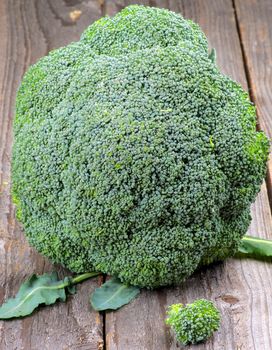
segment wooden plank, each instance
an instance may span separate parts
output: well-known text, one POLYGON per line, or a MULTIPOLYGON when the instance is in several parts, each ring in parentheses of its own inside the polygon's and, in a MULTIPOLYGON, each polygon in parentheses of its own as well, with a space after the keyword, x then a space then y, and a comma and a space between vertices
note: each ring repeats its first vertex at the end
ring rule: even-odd
MULTIPOLYGON (((271 324, 272 317, 271 300, 271 286, 272 268, 267 263, 250 260, 240 260, 230 259, 222 263, 213 265, 196 273, 179 287, 171 288, 165 288, 154 291, 144 291, 135 301, 118 311, 106 314, 106 348, 110 350, 121 350, 125 349, 134 350, 169 350, 180 349, 164 323, 166 309, 168 305, 179 302, 186 303, 198 298, 207 298, 215 301, 222 314, 222 320, 220 329, 211 340, 204 344, 188 347, 187 349, 204 350, 271 350, 272 346, 271 341, 272 337, 271 324)), ((182 13, 185 17, 190 18, 200 24, 209 39, 210 46, 216 48, 218 64, 224 73, 228 74, 245 88, 247 88, 247 84, 238 34, 236 28, 235 18, 231 0, 187 0, 183 1, 169 0, 151 0, 151 6, 168 7, 172 10, 182 13)), ((252 223, 249 230, 250 234, 272 238, 272 223, 266 186, 264 183, 255 203, 252 207, 252 223)), ((119 1, 107 1, 106 13, 112 15, 130 2, 118 0, 119 1)))
MULTIPOLYGON (((82 1, 72 0, 60 1, 46 0, 32 1, 2 0, 0 4, 0 149, 0 304, 5 299, 15 294, 23 280, 34 272, 40 274, 57 268, 60 274, 64 276, 65 270, 59 267, 53 267, 48 261, 31 249, 25 240, 21 228, 15 220, 14 215, 14 208, 10 199, 10 160, 12 141, 12 118, 16 90, 23 73, 28 66, 53 48, 62 46, 71 41, 78 39, 83 29, 91 22, 101 16, 101 8, 98 1, 82 1), (76 10, 81 11, 81 15, 77 20, 70 18, 70 13, 76 10)), ((67 303, 59 303, 53 306, 41 309, 29 318, 7 322, 0 321, 0 346, 1 350, 23 349, 27 350, 46 349, 50 350, 59 349, 103 349, 103 330, 102 317, 89 308, 89 293, 100 284, 99 279, 94 279, 78 287, 78 294, 74 297, 70 297, 67 303)))
MULTIPOLYGON (((272 29, 272 4, 271 0, 246 0, 235 0, 234 2, 238 21, 238 25, 243 46, 248 73, 248 78, 252 97, 257 107, 260 128, 265 131, 268 136, 272 139, 272 120, 271 116, 272 106, 272 94, 271 90, 272 80, 272 29)), ((268 166, 268 189, 270 200, 270 204, 272 207, 272 160, 271 157, 268 166)))

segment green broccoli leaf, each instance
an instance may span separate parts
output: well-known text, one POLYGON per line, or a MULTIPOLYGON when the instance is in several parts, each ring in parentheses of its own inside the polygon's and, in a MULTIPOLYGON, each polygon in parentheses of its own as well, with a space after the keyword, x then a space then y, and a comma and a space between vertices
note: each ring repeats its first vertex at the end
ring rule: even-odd
POLYGON ((63 282, 58 280, 57 272, 52 273, 47 273, 41 276, 33 275, 25 282, 21 286, 15 298, 11 298, 6 301, 0 308, 0 319, 7 319, 15 317, 25 316, 31 314, 38 305, 43 304, 49 305, 55 303, 59 298, 62 302, 66 300, 66 294, 63 282))
POLYGON ((49 305, 54 304, 57 300, 66 301, 66 287, 69 294, 74 294, 76 291, 74 285, 92 277, 94 277, 100 274, 99 272, 91 272, 80 275, 73 278, 71 276, 67 277, 60 281, 56 272, 51 273, 46 273, 40 276, 33 275, 21 285, 16 296, 7 300, 0 308, 0 319, 8 319, 18 317, 26 316, 30 314, 41 304, 49 305))
POLYGON ((68 291, 68 294, 72 294, 70 295, 76 294, 76 287, 73 282, 73 278, 71 276, 68 276, 64 277, 63 281, 66 286, 67 284, 66 289, 67 293, 68 291))
POLYGON ((105 283, 99 288, 96 289, 91 296, 90 301, 93 308, 98 311, 107 310, 112 309, 110 310, 115 310, 128 303, 136 297, 140 293, 140 289, 134 286, 130 286, 122 283, 118 278, 115 277, 105 283))
POLYGON ((259 259, 263 259, 268 257, 272 257, 272 240, 263 239, 258 237, 248 236, 244 236, 239 247, 238 254, 245 256, 252 257, 259 259))
POLYGON ((216 63, 216 52, 215 48, 212 48, 210 54, 209 55, 209 59, 214 63, 216 63))

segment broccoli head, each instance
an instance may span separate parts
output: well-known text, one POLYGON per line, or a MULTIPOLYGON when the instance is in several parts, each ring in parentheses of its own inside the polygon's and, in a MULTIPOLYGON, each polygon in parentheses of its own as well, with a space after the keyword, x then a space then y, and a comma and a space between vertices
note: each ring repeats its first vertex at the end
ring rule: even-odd
POLYGON ((84 272, 93 269, 118 276, 123 282, 151 288, 179 283, 194 272, 201 265, 233 255, 250 223, 250 205, 258 192, 265 173, 268 150, 268 140, 262 132, 256 132, 256 120, 255 109, 248 96, 238 84, 222 74, 209 57, 206 38, 197 25, 169 11, 134 5, 128 7, 112 18, 105 17, 91 25, 82 36, 80 41, 54 51, 31 67, 24 77, 17 95, 14 128, 15 139, 12 161, 13 198, 17 206, 17 217, 23 224, 30 243, 40 252, 76 272, 84 272))
POLYGON ((166 320, 166 324, 170 326, 173 330, 176 336, 178 341, 185 345, 198 343, 206 340, 212 336, 213 332, 217 331, 219 327, 220 323, 220 314, 218 310, 211 301, 203 299, 195 300, 192 304, 188 304, 185 306, 182 304, 174 304, 170 306, 167 313, 168 317, 166 320))

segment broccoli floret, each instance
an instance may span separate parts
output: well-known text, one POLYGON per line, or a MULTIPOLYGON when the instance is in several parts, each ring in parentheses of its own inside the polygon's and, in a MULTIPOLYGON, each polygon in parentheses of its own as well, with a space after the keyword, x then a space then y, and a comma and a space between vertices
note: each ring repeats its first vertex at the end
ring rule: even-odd
POLYGON ((191 344, 195 344, 206 340, 211 337, 213 333, 219 329, 220 321, 220 315, 219 311, 212 302, 204 299, 200 299, 195 301, 191 304, 187 304, 185 307, 183 304, 174 304, 170 306, 167 312, 168 316, 166 320, 166 324, 170 326, 173 330, 176 336, 177 340, 184 345, 191 344))
POLYGON ((255 109, 248 96, 237 83, 223 75, 208 56, 205 38, 198 26, 169 11, 136 6, 130 6, 114 17, 100 20, 87 29, 79 42, 54 51, 31 67, 24 77, 17 96, 14 130, 15 138, 12 163, 13 196, 18 208, 18 218, 23 224, 30 243, 46 256, 76 272, 85 272, 93 269, 118 276, 124 282, 149 288, 180 283, 202 265, 234 255, 250 223, 250 205, 258 192, 265 174, 268 151, 268 140, 262 132, 256 132, 256 120, 255 109), (170 36, 165 27, 170 27, 174 34, 170 36), (123 40, 128 32, 128 44, 123 40))
POLYGON ((47 118, 52 110, 63 98, 71 81, 71 77, 83 66, 82 60, 99 55, 115 56, 128 54, 134 51, 149 48, 157 47, 180 46, 178 47, 188 46, 195 51, 199 51, 208 56, 208 44, 205 36, 198 25, 190 20, 185 20, 179 15, 167 10, 147 7, 136 5, 130 5, 112 18, 104 17, 94 23, 85 30, 80 41, 50 52, 48 56, 41 59, 26 72, 18 93, 16 107, 16 114, 15 133, 21 125, 20 121, 23 117, 23 124, 28 119, 47 118))
POLYGON ((184 46, 188 46, 193 50, 202 52, 208 56, 208 43, 206 38, 199 26, 190 20, 183 19, 180 15, 165 9, 152 8, 136 5, 131 5, 119 12, 113 18, 107 17, 102 18, 86 29, 81 38, 84 43, 88 44, 90 48, 98 54, 104 54, 112 56, 130 54, 131 52, 154 47, 184 46))

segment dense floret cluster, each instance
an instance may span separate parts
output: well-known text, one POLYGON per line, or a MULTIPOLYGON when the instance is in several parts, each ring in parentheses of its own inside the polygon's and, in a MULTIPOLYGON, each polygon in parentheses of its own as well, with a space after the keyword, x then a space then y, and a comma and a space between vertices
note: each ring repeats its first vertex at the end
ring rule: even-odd
POLYGON ((206 38, 197 25, 170 11, 133 5, 126 8, 112 18, 103 18, 93 24, 84 32, 80 41, 54 51, 40 60, 27 71, 18 92, 14 127, 15 139, 12 163, 13 197, 17 207, 17 216, 23 224, 30 243, 43 254, 76 272, 96 270, 118 276, 125 282, 150 288, 178 283, 190 275, 201 265, 235 254, 241 238, 246 232, 250 222, 250 205, 257 193, 264 176, 268 151, 268 140, 262 132, 256 132, 255 108, 240 86, 222 74, 209 57, 206 38))
POLYGON ((211 337, 213 333, 219 329, 220 321, 220 314, 218 310, 211 301, 203 299, 199 299, 192 303, 185 306, 182 304, 174 304, 170 306, 167 313, 168 317, 166 320, 166 324, 170 326, 173 330, 175 334, 178 341, 185 345, 190 344, 195 344, 206 340, 211 337))

